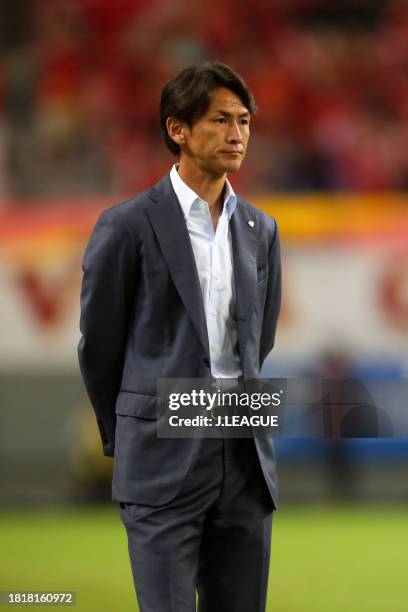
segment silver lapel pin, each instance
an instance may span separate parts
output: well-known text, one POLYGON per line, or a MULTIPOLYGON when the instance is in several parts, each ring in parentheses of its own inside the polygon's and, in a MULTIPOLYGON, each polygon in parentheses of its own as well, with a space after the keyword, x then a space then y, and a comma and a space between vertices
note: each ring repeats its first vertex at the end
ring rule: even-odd
POLYGON ((248 224, 250 227, 254 227, 255 223, 254 225, 254 221, 250 220, 249 219, 248 224))

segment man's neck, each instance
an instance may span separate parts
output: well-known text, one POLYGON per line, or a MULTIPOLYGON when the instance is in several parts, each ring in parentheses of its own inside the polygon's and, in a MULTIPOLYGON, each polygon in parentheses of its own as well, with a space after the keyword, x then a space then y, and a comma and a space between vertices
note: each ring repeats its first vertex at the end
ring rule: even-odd
POLYGON ((226 173, 218 177, 211 176, 196 166, 191 165, 188 161, 181 159, 179 164, 178 171, 180 178, 203 200, 208 203, 210 210, 217 208, 222 210, 223 204, 223 197, 226 178, 226 173))

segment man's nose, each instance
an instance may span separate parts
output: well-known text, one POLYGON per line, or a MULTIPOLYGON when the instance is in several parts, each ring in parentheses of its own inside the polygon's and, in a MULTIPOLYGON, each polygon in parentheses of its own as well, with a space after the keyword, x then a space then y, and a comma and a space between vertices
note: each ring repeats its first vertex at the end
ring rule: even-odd
POLYGON ((235 142, 242 143, 243 141, 241 131, 237 122, 234 122, 231 126, 228 132, 227 137, 228 142, 235 142))

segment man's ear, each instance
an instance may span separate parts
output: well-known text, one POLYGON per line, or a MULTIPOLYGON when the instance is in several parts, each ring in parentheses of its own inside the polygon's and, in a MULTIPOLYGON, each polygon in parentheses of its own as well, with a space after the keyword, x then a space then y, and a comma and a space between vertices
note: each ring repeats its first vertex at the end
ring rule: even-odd
POLYGON ((186 142, 185 132, 186 128, 185 124, 176 118, 174 117, 168 117, 166 121, 166 125, 169 137, 178 145, 181 146, 186 142))

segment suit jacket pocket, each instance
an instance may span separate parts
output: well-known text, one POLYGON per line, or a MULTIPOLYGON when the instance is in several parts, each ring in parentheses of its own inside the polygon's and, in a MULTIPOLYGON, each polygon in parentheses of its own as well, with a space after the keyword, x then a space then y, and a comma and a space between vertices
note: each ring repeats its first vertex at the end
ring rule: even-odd
POLYGON ((151 420, 155 420, 159 419, 164 408, 163 400, 157 396, 127 391, 120 391, 117 398, 115 411, 117 415, 126 416, 131 416, 151 420))

